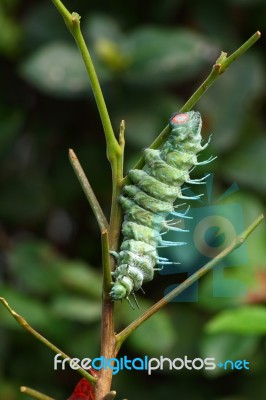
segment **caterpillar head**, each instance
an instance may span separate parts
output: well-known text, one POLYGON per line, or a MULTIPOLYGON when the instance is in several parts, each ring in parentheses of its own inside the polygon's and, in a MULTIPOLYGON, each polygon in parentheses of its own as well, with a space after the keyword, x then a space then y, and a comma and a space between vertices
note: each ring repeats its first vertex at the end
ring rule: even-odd
POLYGON ((196 153, 202 150, 202 148, 200 144, 202 139, 201 134, 202 120, 199 112, 190 111, 186 113, 174 113, 171 117, 169 123, 172 129, 171 134, 168 141, 164 146, 164 148, 173 147, 180 150, 184 152, 191 152, 196 153))
POLYGON ((128 277, 124 276, 117 280, 115 281, 111 290, 110 295, 113 300, 121 300, 128 297, 129 296, 133 289, 133 283, 131 279, 128 277))
POLYGON ((197 131, 202 128, 201 127, 201 117, 199 112, 191 111, 190 112, 184 113, 175 113, 171 115, 170 120, 169 122, 172 129, 174 130, 178 129, 182 134, 182 131, 188 133, 192 130, 197 131))
POLYGON ((176 112, 171 115, 170 120, 170 124, 172 128, 174 128, 180 125, 187 124, 191 124, 201 120, 200 113, 198 112, 192 111, 188 111, 190 112, 182 113, 176 112))

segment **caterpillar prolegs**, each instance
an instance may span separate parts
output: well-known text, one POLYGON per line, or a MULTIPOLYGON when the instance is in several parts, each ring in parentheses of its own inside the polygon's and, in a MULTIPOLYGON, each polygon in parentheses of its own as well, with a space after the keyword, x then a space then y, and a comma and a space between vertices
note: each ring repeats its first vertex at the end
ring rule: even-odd
POLYGON ((205 164, 212 160, 197 162, 197 154, 207 147, 208 143, 202 146, 201 128, 202 124, 200 112, 191 111, 186 113, 176 113, 171 116, 170 121, 171 132, 168 139, 160 149, 156 150, 149 148, 145 150, 145 164, 142 170, 133 169, 128 173, 132 184, 124 187, 119 200, 125 214, 122 226, 123 240, 119 253, 111 252, 117 259, 116 269, 113 273, 114 281, 110 295, 114 301, 125 298, 130 302, 129 295, 142 288, 142 284, 153 279, 155 267, 173 263, 158 255, 157 249, 161 247, 184 245, 184 242, 171 242, 162 239, 162 234, 170 230, 181 231, 183 230, 171 224, 171 218, 191 218, 185 213, 179 213, 175 211, 174 202, 178 199, 197 199, 201 196, 188 197, 183 195, 181 187, 184 183, 195 184, 203 183, 206 176, 201 179, 190 179, 189 173, 194 166, 205 164), (166 219, 170 215, 170 221, 166 219))

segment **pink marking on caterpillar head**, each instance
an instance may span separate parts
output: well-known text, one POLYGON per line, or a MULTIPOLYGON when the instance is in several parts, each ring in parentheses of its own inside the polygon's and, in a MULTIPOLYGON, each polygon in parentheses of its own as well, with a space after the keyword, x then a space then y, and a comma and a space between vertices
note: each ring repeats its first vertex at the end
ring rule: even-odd
POLYGON ((183 113, 181 114, 177 114, 172 117, 170 122, 174 124, 182 124, 186 122, 187 122, 188 118, 189 118, 189 114, 187 113, 183 113))

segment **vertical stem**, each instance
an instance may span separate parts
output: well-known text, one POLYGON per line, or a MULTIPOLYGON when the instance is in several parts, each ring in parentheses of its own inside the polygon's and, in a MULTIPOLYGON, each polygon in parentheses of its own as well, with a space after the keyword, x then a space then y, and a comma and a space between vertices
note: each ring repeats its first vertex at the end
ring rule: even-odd
MULTIPOLYGON (((123 162, 124 140, 124 135, 125 125, 123 120, 120 126, 119 141, 120 151, 119 155, 113 153, 111 149, 107 145, 107 151, 108 157, 112 165, 112 175, 113 183, 112 202, 109 233, 109 241, 107 238, 107 232, 102 237, 102 242, 104 278, 103 292, 102 315, 101 348, 101 355, 108 359, 115 357, 116 341, 114 330, 114 303, 109 295, 110 289, 110 281, 107 275, 110 275, 110 265, 112 270, 114 267, 114 258, 109 256, 109 245, 111 250, 117 250, 121 223, 121 208, 120 208, 117 200, 121 190, 121 183, 123 176, 123 162)), ((99 374, 99 378, 95 386, 95 400, 102 400, 107 393, 110 392, 112 379, 112 371, 109 369, 106 370, 102 369, 99 374)))
POLYGON ((75 20, 73 15, 73 29, 72 33, 79 49, 82 57, 90 79, 91 85, 99 112, 102 123, 106 137, 110 138, 113 146, 117 146, 119 152, 119 146, 115 138, 110 119, 101 88, 98 80, 97 75, 92 62, 91 57, 85 42, 80 29, 80 23, 78 15, 75 20))
MULTIPOLYGON (((123 176, 123 155, 124 141, 123 139, 124 125, 121 125, 120 131, 119 142, 116 140, 110 120, 108 112, 98 79, 87 47, 80 29, 80 16, 76 13, 70 14, 61 1, 62 0, 52 0, 56 7, 63 17, 67 26, 74 38, 79 49, 88 73, 94 95, 101 119, 106 139, 107 147, 107 157, 111 164, 113 185, 111 214, 110 219, 110 228, 107 232, 104 228, 102 231, 103 267, 104 271, 103 286, 102 332, 101 335, 101 353, 104 357, 109 358, 113 356, 115 347, 114 324, 114 305, 109 296, 110 289, 111 267, 114 268, 114 262, 113 258, 109 259, 109 248, 113 250, 117 249, 119 237, 121 218, 121 211, 117 201, 121 188, 121 183, 123 176), (108 235, 109 237, 109 246, 108 243, 108 235)), ((95 389, 95 400, 102 400, 105 395, 110 392, 112 377, 111 371, 109 370, 101 370, 95 389)))
MULTIPOLYGON (((102 322, 101 345, 101 355, 107 359, 114 357, 115 348, 116 342, 114 331, 114 320, 113 316, 114 306, 113 302, 110 298, 104 300, 102 304, 102 322)), ((112 370, 108 368, 109 369, 101 369, 99 372, 98 379, 95 385, 95 400, 102 400, 105 395, 110 392, 112 380, 112 370)))
MULTIPOLYGON (((110 246, 111 250, 116 250, 118 246, 119 237, 121 224, 121 220, 122 212, 117 200, 121 192, 123 176, 123 170, 124 152, 125 140, 124 136, 125 128, 125 123, 122 119, 120 126, 119 136, 119 140, 120 152, 116 154, 113 153, 111 148, 107 147, 107 155, 113 167, 112 170, 113 190, 112 197, 112 202, 110 220, 110 246)), ((113 265, 115 260, 112 260, 113 265)))
POLYGON ((106 297, 106 293, 107 295, 107 299, 109 293, 111 289, 111 279, 112 281, 111 274, 110 259, 109 252, 110 254, 109 247, 109 239, 108 232, 106 229, 102 234, 102 253, 103 273, 103 294, 104 300, 106 297))
MULTIPOLYGON (((114 305, 109 295, 110 290, 111 274, 110 265, 109 246, 108 233, 106 230, 102 235, 102 256, 104 276, 103 279, 103 290, 102 313, 101 336, 101 355, 108 359, 114 357, 114 350, 116 341, 114 331, 114 305)), ((109 369, 101 369, 98 376, 98 380, 94 388, 95 392, 95 400, 102 400, 106 393, 110 392, 112 379, 112 371, 109 369)))

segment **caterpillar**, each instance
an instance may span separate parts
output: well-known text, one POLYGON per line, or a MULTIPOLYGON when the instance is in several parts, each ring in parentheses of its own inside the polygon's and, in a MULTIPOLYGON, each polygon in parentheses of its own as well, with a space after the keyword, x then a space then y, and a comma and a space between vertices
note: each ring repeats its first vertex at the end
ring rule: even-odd
POLYGON ((162 239, 162 235, 170 230, 188 232, 175 226, 165 218, 169 216, 176 219, 189 218, 186 212, 180 213, 175 210, 174 202, 178 199, 199 199, 202 195, 189 197, 183 195, 181 187, 184 183, 193 184, 203 184, 206 176, 200 179, 191 179, 189 173, 195 166, 206 164, 214 158, 201 162, 197 162, 197 154, 208 146, 209 140, 205 145, 201 145, 202 138, 201 134, 202 120, 199 112, 190 111, 186 113, 174 113, 170 118, 171 131, 168 139, 159 150, 149 148, 144 151, 145 164, 142 170, 134 169, 129 172, 129 177, 132 184, 124 186, 119 202, 124 212, 124 220, 122 226, 123 241, 119 253, 112 251, 111 253, 116 259, 116 268, 112 274, 113 280, 110 295, 113 300, 126 299, 132 305, 128 296, 132 294, 137 304, 134 292, 142 288, 142 284, 152 280, 156 269, 161 269, 163 265, 172 264, 169 260, 158 255, 157 249, 161 247, 185 245, 185 242, 171 242, 162 239))

